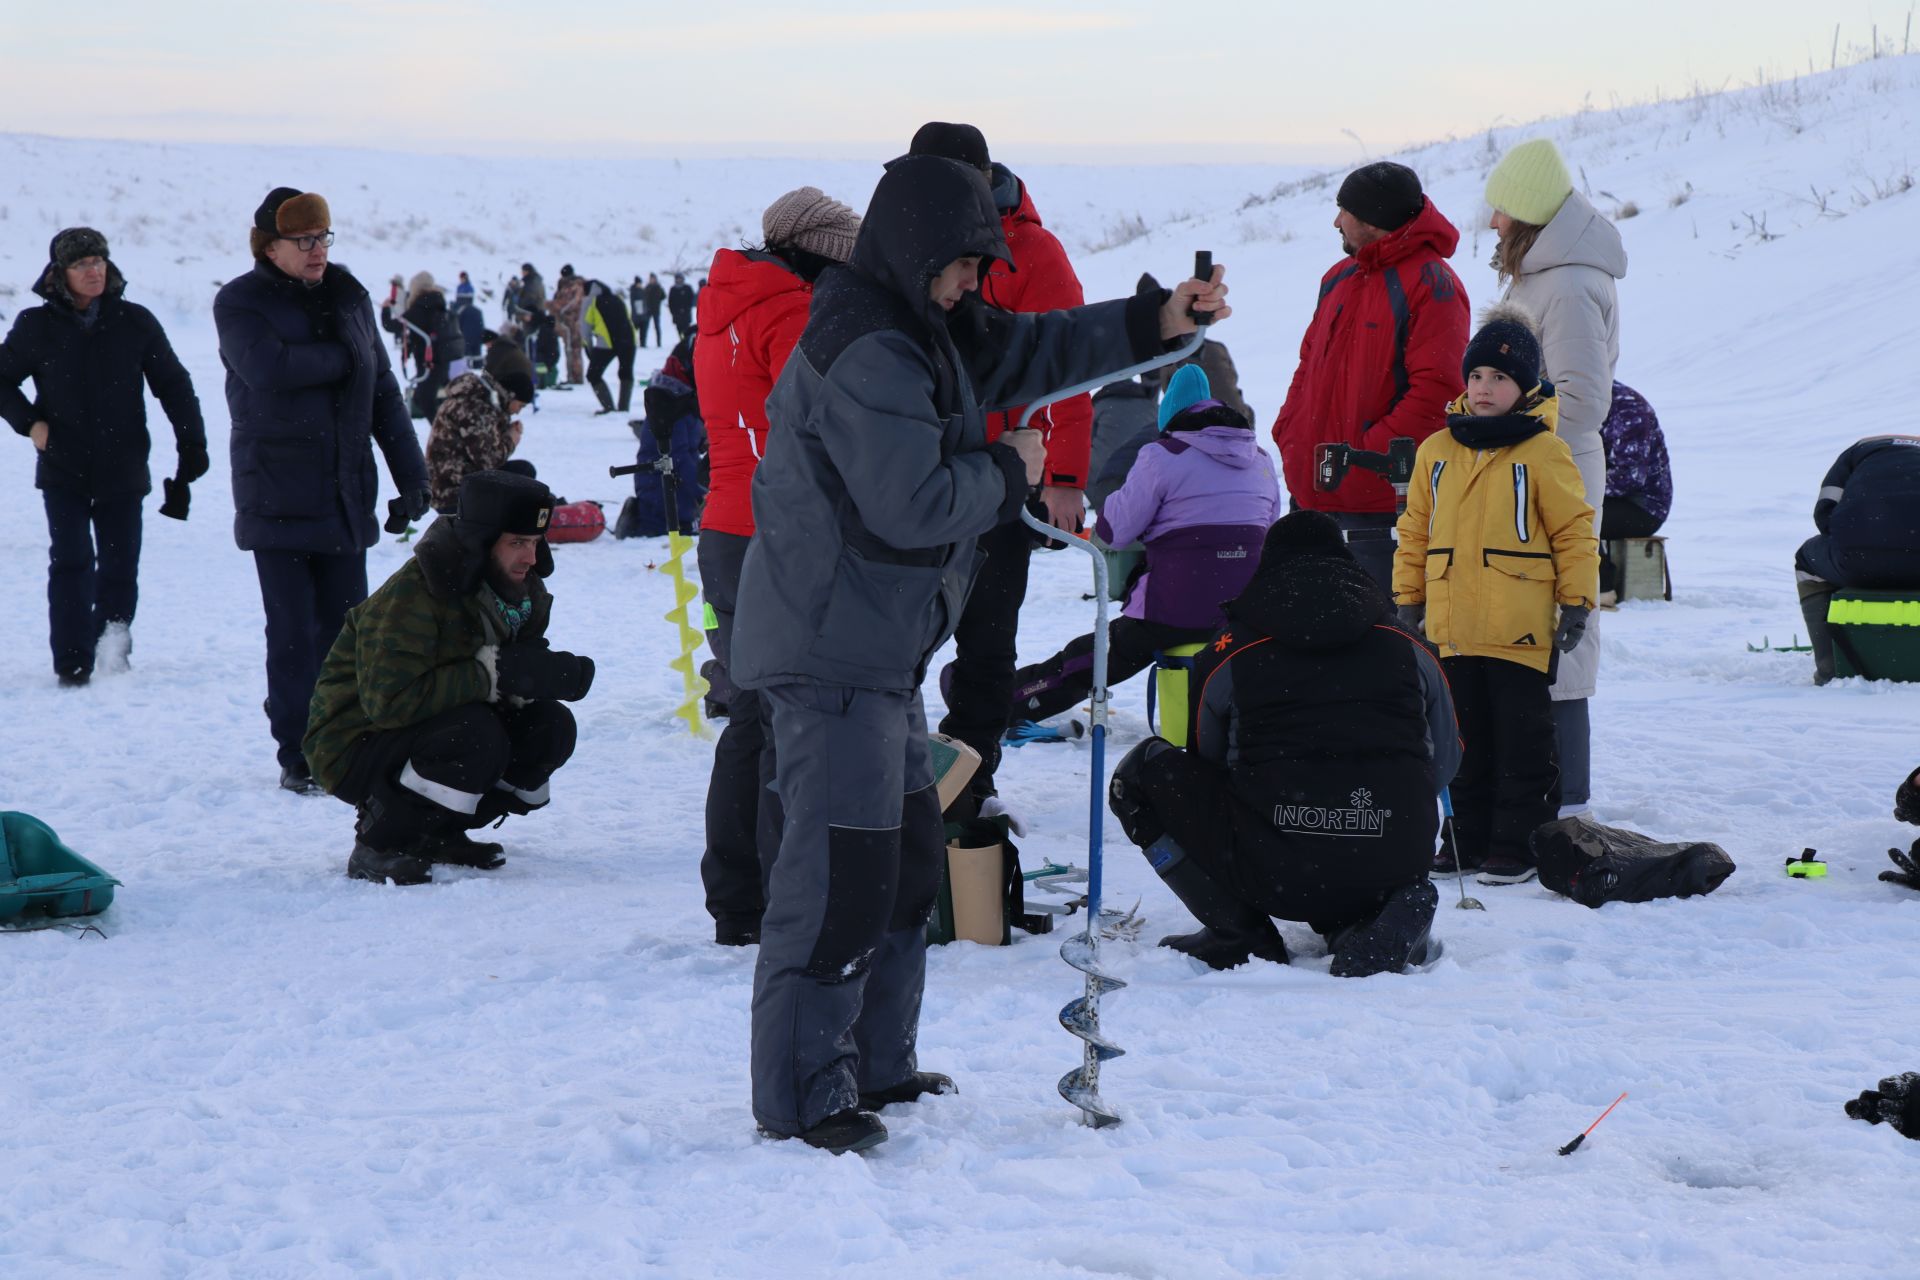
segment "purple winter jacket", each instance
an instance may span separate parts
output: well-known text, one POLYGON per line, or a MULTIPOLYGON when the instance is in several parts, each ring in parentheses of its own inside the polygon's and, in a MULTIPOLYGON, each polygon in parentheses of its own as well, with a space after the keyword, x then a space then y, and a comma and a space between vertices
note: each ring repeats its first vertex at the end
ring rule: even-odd
POLYGON ((1265 532, 1277 517, 1280 499, 1274 467, 1248 427, 1236 425, 1208 425, 1196 430, 1173 430, 1141 449, 1123 485, 1105 501, 1095 531, 1108 546, 1124 547, 1137 540, 1145 544, 1147 568, 1128 590, 1123 615, 1178 627, 1205 629, 1220 624, 1220 604, 1239 595, 1256 569, 1265 532))
POLYGON ((1606 454, 1606 495, 1624 497, 1636 503, 1657 521, 1664 522, 1671 510, 1672 486, 1669 460, 1662 431, 1653 409, 1644 397, 1626 385, 1614 382, 1610 410, 1600 430, 1606 454))

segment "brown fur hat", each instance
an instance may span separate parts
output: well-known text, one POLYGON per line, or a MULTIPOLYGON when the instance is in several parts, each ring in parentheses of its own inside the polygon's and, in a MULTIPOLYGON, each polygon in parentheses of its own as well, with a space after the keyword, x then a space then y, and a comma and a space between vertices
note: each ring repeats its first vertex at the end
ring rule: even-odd
POLYGON ((324 197, 316 193, 302 193, 291 187, 278 187, 271 191, 256 210, 249 245, 256 260, 264 260, 266 247, 274 240, 293 232, 325 230, 331 227, 330 209, 324 197))

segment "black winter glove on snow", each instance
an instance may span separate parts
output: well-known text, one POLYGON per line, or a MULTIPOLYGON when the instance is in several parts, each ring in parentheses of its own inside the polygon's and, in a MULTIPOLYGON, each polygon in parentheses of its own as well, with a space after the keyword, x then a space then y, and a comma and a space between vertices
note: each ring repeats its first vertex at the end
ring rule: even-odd
POLYGON ((1417 636, 1424 635, 1423 629, 1425 606, 1423 602, 1413 604, 1403 604, 1396 607, 1396 613, 1401 627, 1417 636))
POLYGON ((571 702, 585 698, 593 682, 596 667, 590 658, 547 648, 543 642, 520 641, 502 646, 498 649, 495 666, 496 686, 499 693, 527 699, 557 699, 571 702))
POLYGON ((1877 1090, 1864 1091, 1855 1099, 1844 1104, 1848 1117, 1864 1120, 1872 1124, 1889 1123, 1895 1131, 1910 1139, 1920 1140, 1920 1072, 1907 1072, 1882 1079, 1877 1090))
POLYGON ((1905 854, 1894 848, 1888 849, 1888 855, 1898 870, 1880 872, 1878 879, 1920 891, 1920 840, 1916 840, 1909 852, 1905 854))
POLYGON ((184 484, 190 484, 202 477, 208 472, 210 463, 208 453, 204 444, 188 442, 179 446, 176 478, 184 484))
POLYGON ((1587 606, 1571 605, 1562 605, 1559 627, 1554 639, 1554 648, 1561 653, 1570 652, 1579 645, 1587 626, 1590 611, 1587 606))
POLYGON ((1920 825, 1920 786, 1916 786, 1916 776, 1920 776, 1920 770, 1916 770, 1907 776, 1897 790, 1894 816, 1901 821, 1920 825))

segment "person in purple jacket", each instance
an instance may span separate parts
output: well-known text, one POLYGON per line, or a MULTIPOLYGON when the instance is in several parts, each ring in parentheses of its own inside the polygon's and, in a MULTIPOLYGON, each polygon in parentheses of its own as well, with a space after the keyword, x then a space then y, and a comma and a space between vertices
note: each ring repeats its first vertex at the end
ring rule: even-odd
POLYGON ((1609 412, 1600 429, 1606 462, 1606 489, 1600 524, 1603 540, 1600 586, 1603 596, 1616 590, 1616 570, 1607 556, 1607 539, 1650 537, 1660 529, 1671 510, 1672 486, 1668 454, 1661 428, 1652 406, 1638 391, 1614 381, 1609 412))
MULTIPOLYGON (((1138 540, 1146 545, 1145 567, 1128 586, 1122 616, 1109 625, 1108 685, 1124 682, 1151 664, 1155 650, 1207 640, 1221 622, 1221 603, 1239 595, 1258 567, 1261 542, 1279 511, 1278 485, 1272 462, 1259 446, 1246 417, 1213 397, 1207 376, 1199 366, 1184 366, 1172 378, 1159 409, 1160 438, 1142 448, 1124 484, 1105 501, 1094 533, 1109 547, 1124 547, 1138 540)), ((1017 671, 1009 735, 1070 708, 1091 693, 1093 635, 1076 637, 1052 657, 1017 671)))

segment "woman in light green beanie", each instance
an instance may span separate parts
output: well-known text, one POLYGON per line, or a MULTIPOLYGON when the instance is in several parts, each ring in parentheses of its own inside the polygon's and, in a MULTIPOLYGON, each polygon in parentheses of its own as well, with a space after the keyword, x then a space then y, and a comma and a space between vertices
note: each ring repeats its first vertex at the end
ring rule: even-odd
MULTIPOLYGON (((1604 500, 1605 463, 1600 430, 1610 407, 1613 376, 1619 353, 1618 281, 1626 274, 1627 259, 1619 232, 1574 185, 1565 161, 1550 138, 1523 141, 1506 153, 1487 179, 1484 198, 1493 211, 1489 224, 1499 237, 1492 264, 1506 287, 1505 297, 1541 319, 1542 374, 1555 385, 1559 400, 1559 435, 1566 441, 1580 470, 1587 500, 1594 510, 1597 534, 1604 500)), ((1560 755, 1563 815, 1587 809, 1590 793, 1588 700, 1596 690, 1599 656, 1597 617, 1576 649, 1562 656, 1552 693, 1560 755)))

